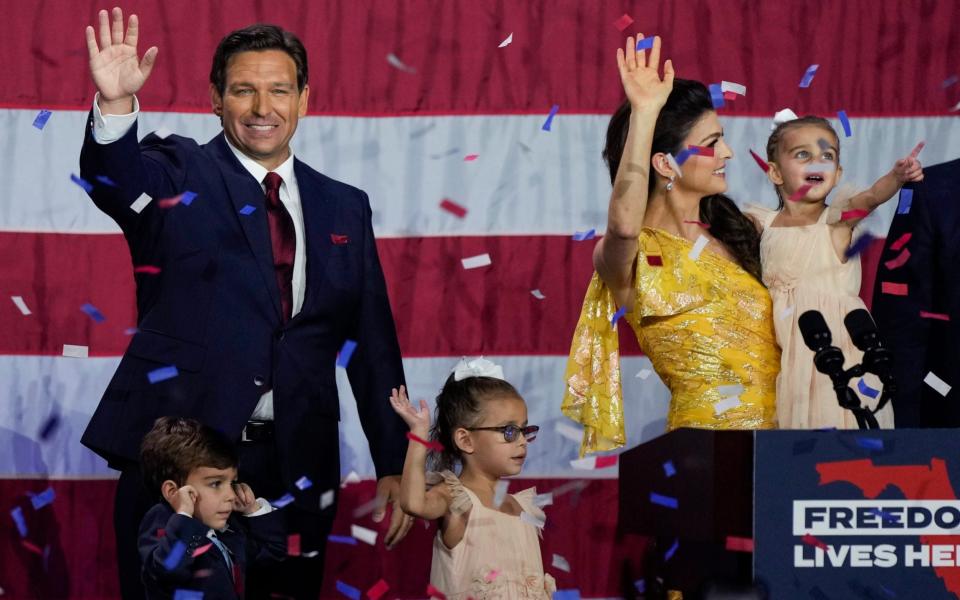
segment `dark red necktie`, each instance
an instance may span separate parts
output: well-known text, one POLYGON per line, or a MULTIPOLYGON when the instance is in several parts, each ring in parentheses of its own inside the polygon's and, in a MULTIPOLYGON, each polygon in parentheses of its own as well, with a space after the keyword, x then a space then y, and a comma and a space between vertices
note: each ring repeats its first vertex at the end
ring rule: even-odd
POLYGON ((283 324, 287 322, 292 316, 293 297, 292 288, 292 279, 296 241, 294 225, 291 216, 282 203, 279 194, 280 187, 283 181, 281 176, 273 172, 269 172, 264 179, 267 212, 275 273, 280 292, 283 324))

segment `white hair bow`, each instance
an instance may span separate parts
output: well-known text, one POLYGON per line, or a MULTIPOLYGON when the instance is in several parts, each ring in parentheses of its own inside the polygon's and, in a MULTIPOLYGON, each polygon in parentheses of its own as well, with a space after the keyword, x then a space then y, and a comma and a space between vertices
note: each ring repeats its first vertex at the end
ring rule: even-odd
POLYGON ((466 357, 461 359, 454 369, 454 377, 455 381, 460 381, 469 377, 489 377, 504 380, 503 370, 501 366, 497 365, 481 357, 474 359, 468 361, 466 357))
POLYGON ((795 120, 799 118, 794 111, 789 108, 785 108, 777 112, 774 116, 772 125, 771 130, 775 129, 778 125, 784 122, 795 120))

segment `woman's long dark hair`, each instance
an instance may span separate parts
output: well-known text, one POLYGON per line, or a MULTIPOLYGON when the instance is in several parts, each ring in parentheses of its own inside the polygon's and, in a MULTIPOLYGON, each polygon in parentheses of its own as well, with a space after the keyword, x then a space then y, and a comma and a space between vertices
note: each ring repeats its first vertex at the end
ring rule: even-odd
MULTIPOLYGON (((710 225, 710 233, 727 247, 742 268, 755 277, 759 281, 763 281, 759 254, 760 236, 753 222, 743 214, 730 198, 722 193, 703 197, 699 206, 699 220, 710 225)), ((651 156, 657 153, 670 153, 676 156, 682 149, 683 141, 694 126, 706 112, 714 110, 708 89, 701 82, 675 78, 672 90, 656 121, 651 151, 651 156)), ((615 180, 626 141, 631 111, 629 101, 625 101, 612 116, 608 127, 606 144, 602 155, 609 168, 611 183, 615 180)), ((656 183, 654 170, 649 165, 649 193, 653 193, 656 183)))

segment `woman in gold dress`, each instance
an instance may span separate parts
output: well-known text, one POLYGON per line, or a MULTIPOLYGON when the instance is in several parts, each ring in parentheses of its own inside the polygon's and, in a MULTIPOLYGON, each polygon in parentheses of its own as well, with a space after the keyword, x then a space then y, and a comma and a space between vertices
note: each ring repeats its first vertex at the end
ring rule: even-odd
POLYGON ((581 453, 612 449, 625 444, 617 332, 613 324, 621 309, 640 346, 671 393, 667 430, 683 427, 752 429, 775 428, 775 387, 781 355, 775 339, 770 295, 761 282, 758 233, 753 224, 725 194, 724 164, 734 155, 726 143, 707 88, 698 82, 674 78, 673 64, 667 59, 659 76, 660 39, 656 37, 650 51, 635 51, 635 39, 628 37, 625 49, 617 49, 617 61, 627 100, 610 120, 604 157, 610 170, 613 187, 608 210, 608 228, 592 254, 595 269, 574 336, 566 374, 567 388, 562 407, 564 414, 585 426, 581 453))

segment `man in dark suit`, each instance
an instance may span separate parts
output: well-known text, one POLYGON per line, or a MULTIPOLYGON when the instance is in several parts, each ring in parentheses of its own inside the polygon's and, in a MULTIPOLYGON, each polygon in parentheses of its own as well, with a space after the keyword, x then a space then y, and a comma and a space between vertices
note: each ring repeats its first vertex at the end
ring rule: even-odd
POLYGON ((387 403, 391 388, 404 383, 399 346, 374 239, 368 198, 362 191, 322 175, 294 158, 288 145, 308 100, 306 51, 295 36, 277 27, 261 24, 233 32, 222 40, 213 59, 210 88, 213 109, 225 131, 203 146, 184 136, 149 134, 138 144, 136 96, 153 68, 158 51, 154 46, 137 60, 138 20, 131 16, 125 33, 120 8, 113 8, 112 24, 106 10, 99 13, 99 48, 93 26, 86 31, 92 77, 98 91, 81 153, 81 177, 94 184, 90 196, 121 227, 131 252, 137 286, 138 328, 81 441, 121 471, 114 510, 123 598, 143 597, 137 581, 137 523, 156 498, 143 487, 136 461, 140 440, 159 415, 194 417, 240 443, 239 477, 272 501, 292 493, 294 503, 287 508, 289 533, 300 534, 302 558, 290 558, 271 572, 250 571, 248 595, 261 598, 273 593, 316 599, 321 584, 324 544, 332 524, 339 479, 338 398, 335 377, 335 358, 346 367, 377 473, 378 522, 392 500, 394 512, 384 541, 389 548, 407 533, 413 519, 401 512, 396 501, 406 446, 405 427, 387 403))
POLYGON ((875 286, 872 310, 882 336, 894 354, 894 372, 898 389, 894 402, 896 427, 960 427, 960 290, 960 159, 924 169, 924 181, 903 187, 898 208, 887 237, 875 286), (907 284, 906 295, 884 293, 883 282, 907 284), (890 270, 882 263, 900 256, 906 250, 910 257, 903 266, 890 270))

